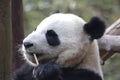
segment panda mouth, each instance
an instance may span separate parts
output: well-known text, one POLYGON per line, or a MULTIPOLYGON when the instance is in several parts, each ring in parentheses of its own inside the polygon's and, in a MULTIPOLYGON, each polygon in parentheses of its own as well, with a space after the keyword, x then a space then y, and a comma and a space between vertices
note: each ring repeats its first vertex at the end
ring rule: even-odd
POLYGON ((58 58, 57 57, 50 55, 46 54, 48 55, 46 55, 42 53, 29 52, 29 55, 33 58, 29 60, 31 61, 36 64, 37 64, 38 61, 39 63, 40 64, 49 63, 54 62, 56 62, 54 61, 58 58), (37 63, 35 57, 36 55, 37 60, 37 63), (34 54, 35 54, 35 55, 34 55, 34 54))
POLYGON ((33 55, 34 54, 38 57, 40 57, 44 55, 43 53, 33 53, 29 53, 32 57, 33 55))

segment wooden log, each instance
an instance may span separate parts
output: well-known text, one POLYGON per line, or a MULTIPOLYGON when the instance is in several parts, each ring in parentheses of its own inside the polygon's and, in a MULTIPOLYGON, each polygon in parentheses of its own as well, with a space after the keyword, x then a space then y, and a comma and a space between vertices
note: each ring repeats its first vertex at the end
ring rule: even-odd
POLYGON ((24 37, 24 33, 23 26, 24 25, 23 22, 23 7, 22 0, 12 0, 12 28, 13 42, 13 48, 12 49, 13 51, 12 56, 13 54, 12 58, 12 62, 13 62, 12 66, 12 70, 13 72, 18 68, 20 67, 23 62, 23 59, 22 61, 21 56, 19 52, 18 53, 19 45, 23 44, 22 43, 22 41, 24 37))
POLYGON ((110 27, 108 27, 105 33, 105 34, 114 35, 120 35, 120 17, 118 20, 113 23, 110 27))
POLYGON ((110 35, 105 35, 99 40, 97 41, 100 43, 98 43, 100 50, 100 54, 102 61, 103 62, 104 62, 108 59, 113 55, 116 53, 120 53, 120 36, 110 35))
POLYGON ((120 52, 120 36, 110 35, 105 35, 99 40, 97 41, 99 41, 98 45, 99 43, 99 48, 102 50, 104 50, 108 52, 108 51, 119 52, 120 52))
POLYGON ((118 20, 114 22, 111 26, 107 28, 105 34, 102 38, 98 40, 98 42, 100 49, 100 53, 102 61, 104 62, 108 59, 113 55, 116 53, 120 53, 120 35, 119 37, 120 33, 120 17, 118 20))

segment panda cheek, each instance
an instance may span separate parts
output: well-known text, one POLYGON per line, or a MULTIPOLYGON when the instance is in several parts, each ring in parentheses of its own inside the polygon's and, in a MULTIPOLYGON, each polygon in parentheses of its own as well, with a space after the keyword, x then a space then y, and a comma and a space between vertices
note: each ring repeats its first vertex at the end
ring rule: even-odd
POLYGON ((58 36, 55 31, 51 30, 48 30, 46 34, 47 43, 51 46, 56 46, 60 45, 60 41, 58 37, 58 36))

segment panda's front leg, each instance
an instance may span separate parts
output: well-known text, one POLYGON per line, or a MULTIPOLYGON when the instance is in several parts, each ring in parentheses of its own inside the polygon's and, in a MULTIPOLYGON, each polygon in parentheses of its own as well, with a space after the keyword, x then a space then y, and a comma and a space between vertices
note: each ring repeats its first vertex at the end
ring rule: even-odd
POLYGON ((34 78, 37 80, 62 80, 62 75, 61 77, 62 73, 62 72, 58 65, 54 64, 42 64, 44 65, 40 65, 34 68, 33 73, 34 78))

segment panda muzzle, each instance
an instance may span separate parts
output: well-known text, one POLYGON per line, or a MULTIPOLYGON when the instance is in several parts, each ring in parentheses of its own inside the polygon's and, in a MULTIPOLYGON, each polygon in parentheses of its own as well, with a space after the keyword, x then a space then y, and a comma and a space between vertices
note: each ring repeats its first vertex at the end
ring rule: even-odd
POLYGON ((44 55, 43 53, 36 53, 30 52, 29 55, 33 56, 34 53, 37 57, 40 57, 44 55))

